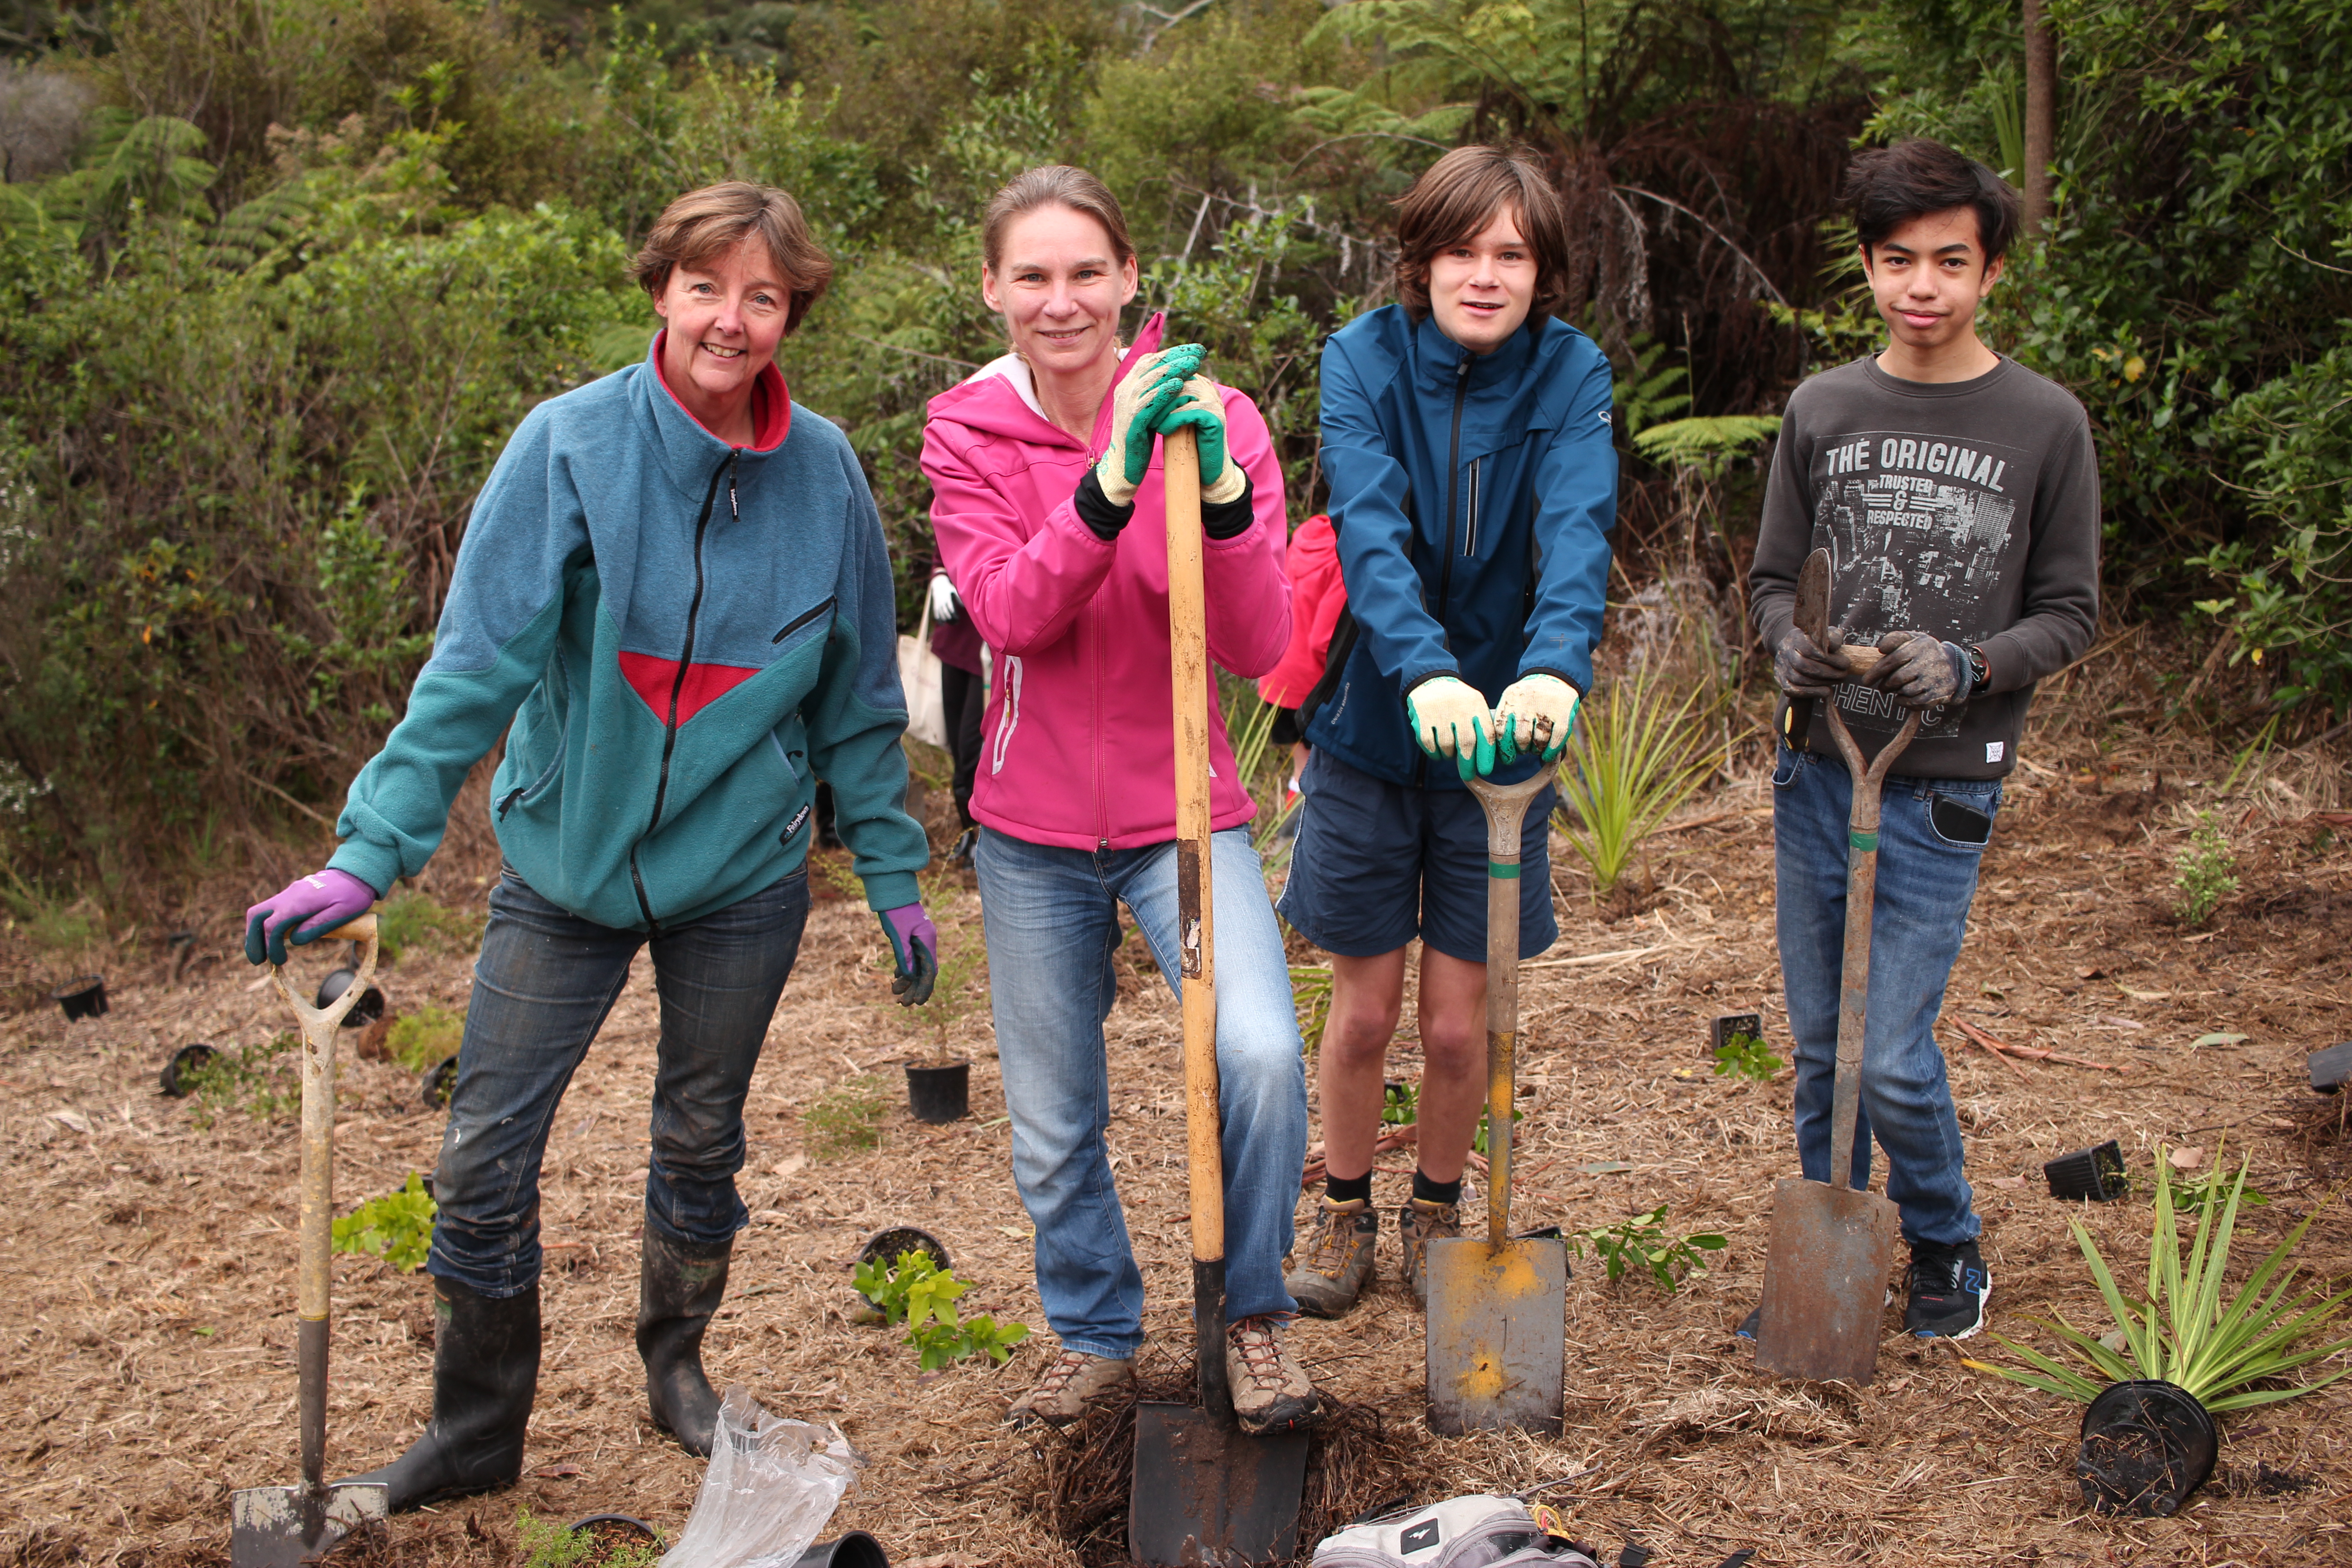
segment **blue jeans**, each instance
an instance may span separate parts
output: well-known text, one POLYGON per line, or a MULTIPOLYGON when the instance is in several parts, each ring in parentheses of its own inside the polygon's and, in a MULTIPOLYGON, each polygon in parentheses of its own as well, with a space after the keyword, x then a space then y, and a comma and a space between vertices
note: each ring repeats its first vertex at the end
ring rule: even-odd
POLYGON ((531 1289, 541 1275, 539 1180, 544 1151, 562 1094, 625 982, 637 949, 650 945, 661 1019, 646 1190, 646 1226, 672 1242, 706 1250, 726 1244, 749 1218, 733 1182, 746 1152, 741 1110, 766 1032, 796 956, 810 902, 804 869, 703 919, 652 935, 596 925, 543 899, 509 868, 495 889, 465 1024, 436 1182, 438 1208, 429 1258, 429 1271, 489 1298, 509 1298, 531 1289))
MULTIPOLYGON (((1984 843, 2002 795, 1999 780, 1939 780, 1891 776, 1884 784, 1860 1110, 1852 1170, 1853 1186, 1867 1184, 1873 1135, 1888 1152, 1887 1196, 1900 1207, 1903 1236, 1915 1245, 1954 1246, 1979 1235, 1944 1057, 1933 1035, 1950 971, 1962 945, 1984 843)), ((1778 938, 1796 1065, 1794 1121, 1803 1174, 1815 1182, 1829 1180, 1832 1107, 1843 961, 1852 779, 1838 758, 1780 749, 1774 781, 1778 938)))
MULTIPOLYGON (((1121 939, 1118 906, 1125 902, 1171 988, 1180 988, 1175 844, 1100 852, 1034 845, 984 826, 973 856, 984 913, 993 1019, 1012 1132, 1015 1181, 1035 1227, 1035 1273, 1047 1320, 1066 1349, 1126 1359, 1142 1344, 1142 1287, 1104 1147, 1110 1106, 1103 1024, 1118 997, 1112 957, 1121 939)), ((1303 1058, 1283 941, 1246 829, 1234 828, 1213 835, 1212 867, 1229 1321, 1296 1309, 1282 1282, 1308 1130, 1303 1058)))

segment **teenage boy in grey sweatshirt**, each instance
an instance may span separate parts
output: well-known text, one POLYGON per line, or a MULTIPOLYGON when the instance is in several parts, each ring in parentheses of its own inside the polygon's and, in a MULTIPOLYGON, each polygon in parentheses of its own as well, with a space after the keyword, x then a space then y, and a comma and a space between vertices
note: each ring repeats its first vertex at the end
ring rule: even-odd
MULTIPOLYGON (((1852 1181, 1866 1184, 1873 1133, 1888 1152, 1887 1185, 1911 1250, 1905 1326, 1917 1336, 1966 1338, 1981 1327, 1990 1289, 1944 1060, 1932 1032, 1963 936, 1979 869, 2036 683, 2084 654, 2095 626, 2099 553, 2098 479, 2087 417, 2072 395, 1981 343, 1974 316, 1998 280, 2018 215, 2017 195, 1987 168, 1934 142, 1916 140, 1857 156, 1845 184, 1875 303, 1890 331, 1885 351, 1811 377, 1790 395, 1770 475, 1750 579, 1752 614, 1783 692, 1774 784, 1778 936, 1797 1067, 1794 1118, 1804 1176, 1828 1180, 1852 783, 1822 707, 1833 701, 1868 761, 1889 741, 1911 707, 1924 710, 1919 733, 1885 784, 1862 1096, 1852 1181), (1806 556, 1821 547, 1833 559, 1829 647, 1818 647, 1793 625, 1796 580, 1806 556), (1886 657, 1859 679, 1843 647, 1869 642, 1886 657)), ((1760 1308, 1739 1329, 1753 1338, 1760 1308)))

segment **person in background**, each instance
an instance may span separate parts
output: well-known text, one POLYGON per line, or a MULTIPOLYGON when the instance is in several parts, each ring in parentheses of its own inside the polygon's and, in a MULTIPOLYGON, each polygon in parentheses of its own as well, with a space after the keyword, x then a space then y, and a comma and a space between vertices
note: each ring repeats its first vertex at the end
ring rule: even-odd
MULTIPOLYGON (((1330 639, 1347 599, 1330 517, 1320 512, 1308 517, 1292 535, 1286 553, 1285 571, 1292 587, 1292 636, 1280 662, 1257 682, 1260 700, 1277 709, 1269 739, 1290 752, 1292 766, 1287 793, 1294 803, 1298 795, 1300 775, 1309 755, 1299 723, 1298 708, 1324 678, 1330 639)), ((1286 819, 1284 828, 1295 831, 1295 819, 1286 819)))
POLYGON ((857 459, 839 429, 793 400, 772 358, 826 285, 832 267, 785 192, 737 181, 682 195, 659 216, 632 268, 664 323, 643 363, 541 404, 521 420, 475 503, 434 646, 400 722, 351 785, 330 865, 247 910, 248 960, 278 963, 422 870, 441 841, 454 798, 475 763, 505 736, 491 803, 504 870, 492 892, 436 1173, 432 1415, 422 1436, 392 1464, 357 1479, 385 1483, 394 1510, 510 1483, 520 1475, 541 1356, 539 1172, 561 1099, 644 948, 660 1005, 635 1332, 653 1422, 697 1456, 709 1453, 718 1405, 699 1354, 747 1213, 734 1181, 745 1157, 744 1100, 809 913, 806 857, 815 780, 831 781, 856 868, 897 960, 901 1002, 924 1001, 936 973, 937 933, 917 900, 926 836, 903 809, 907 780, 892 580, 879 520, 857 459))
MULTIPOLYGON (((1425 1303, 1427 1243, 1458 1234, 1462 1177, 1485 1101, 1488 867, 1485 813, 1465 784, 1476 773, 1522 781, 1564 748, 1601 634, 1617 479, 1610 363, 1590 338, 1551 317, 1568 288, 1569 231, 1559 197, 1532 153, 1470 145, 1439 158, 1398 204, 1397 303, 1361 315, 1329 339, 1322 359, 1322 453, 1348 607, 1333 634, 1325 679, 1302 715, 1308 747, 1298 836, 1279 910, 1305 938, 1333 953, 1332 1002, 1318 1063, 1328 1176, 1311 1234, 1286 1282, 1304 1311, 1332 1316, 1350 1309, 1373 1270, 1378 1228, 1370 1181, 1389 1047, 1401 1016, 1409 943, 1420 938, 1418 1164, 1398 1218, 1408 1288, 1425 1303)), ((1554 793, 1547 787, 1527 809, 1522 848, 1520 955, 1540 954, 1556 937, 1546 830, 1554 793)))
MULTIPOLYGON (((1282 477, 1264 420, 1247 396, 1208 380, 1196 345, 1163 348, 1158 315, 1123 345, 1117 326, 1139 286, 1137 259, 1118 203, 1093 175, 1065 165, 1024 173, 992 199, 983 220, 982 298, 1004 319, 1013 351, 930 401, 921 463, 934 488, 934 532, 970 621, 997 657, 972 810, 982 826, 975 855, 1016 1182, 1035 1226, 1036 1287, 1060 1346, 1009 1414, 1017 1424, 1065 1425, 1130 1378, 1143 1335, 1143 1289, 1105 1148, 1110 1091, 1103 1024, 1115 1002, 1122 902, 1173 987, 1181 973, 1165 492, 1156 437, 1190 427, 1199 436, 1207 647, 1215 663, 1246 677, 1273 668, 1291 633, 1282 477)), ((1254 1434, 1300 1427, 1320 1418, 1320 1396, 1284 1340, 1293 1304, 1281 1277, 1307 1137, 1305 1082, 1286 952, 1246 826, 1255 806, 1238 776, 1211 685, 1213 917, 1227 1251, 1225 1363, 1240 1426, 1254 1434)))
POLYGON ((970 807, 977 776, 986 687, 982 641, 967 618, 960 617, 961 602, 944 565, 935 564, 927 588, 932 622, 930 649, 941 661, 941 688, 945 726, 953 765, 952 792, 961 830, 949 858, 952 864, 969 865, 977 841, 977 823, 970 807))
MULTIPOLYGON (((1790 394, 1772 466, 1749 579, 1751 615, 1783 690, 1773 784, 1779 946, 1795 1055, 1794 1121, 1804 1176, 1828 1181, 1846 900, 1852 780, 1821 705, 1834 702, 1867 763, 1916 708, 1922 726, 1885 782, 1853 1185, 1867 1186, 1873 1138, 1888 1152, 1887 1188, 1910 1250, 1904 1322, 1916 1336, 1967 1338, 1982 1326, 1990 1289, 1944 1058, 1932 1034, 2035 685, 2084 654, 2096 626, 2100 546, 2099 479, 2088 417, 2072 395, 1982 343, 1974 319, 1998 281, 2021 206, 2016 193, 1986 167, 1933 142, 1913 141, 1857 156, 1845 181, 1865 270, 1889 339, 1883 352, 1812 376, 1790 394), (1814 549, 1830 551, 1833 573, 1827 647, 1794 626, 1797 578, 1814 549), (1842 648, 1867 641, 1886 657, 1861 681, 1842 648)), ((1752 1339, 1761 1331, 1760 1306, 1737 1331, 1752 1339)))

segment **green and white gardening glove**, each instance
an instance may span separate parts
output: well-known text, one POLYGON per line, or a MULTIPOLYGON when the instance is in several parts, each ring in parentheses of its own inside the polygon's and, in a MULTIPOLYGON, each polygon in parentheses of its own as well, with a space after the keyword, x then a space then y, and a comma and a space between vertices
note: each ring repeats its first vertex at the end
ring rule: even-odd
POLYGON ((1492 773, 1496 761, 1494 716, 1478 690, 1454 676, 1437 676, 1417 684, 1407 696, 1408 718, 1418 743, 1428 755, 1454 757, 1463 781, 1492 773))
POLYGON ((1131 505, 1137 490, 1148 472, 1158 420, 1166 408, 1181 395, 1184 383, 1198 367, 1204 352, 1198 344, 1182 344, 1145 355, 1113 390, 1110 439, 1095 469, 1100 489, 1113 507, 1131 505))
POLYGON ((1245 472, 1229 459, 1224 408, 1216 384, 1205 375, 1194 374, 1185 381, 1178 399, 1167 405, 1156 423, 1161 436, 1172 435, 1178 428, 1192 427, 1197 432, 1202 500, 1209 504, 1228 504, 1240 499, 1248 487, 1245 472))
POLYGON ((1559 756, 1570 734, 1580 697, 1573 687, 1555 676, 1539 673, 1522 677, 1504 690, 1497 704, 1496 721, 1498 731, 1499 753, 1504 763, 1515 762, 1521 751, 1534 751, 1539 739, 1545 742, 1541 761, 1550 763, 1559 756))

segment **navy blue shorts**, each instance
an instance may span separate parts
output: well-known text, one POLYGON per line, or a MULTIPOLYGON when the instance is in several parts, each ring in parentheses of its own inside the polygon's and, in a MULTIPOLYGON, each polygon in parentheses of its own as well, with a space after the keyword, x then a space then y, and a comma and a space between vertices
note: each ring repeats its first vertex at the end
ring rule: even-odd
MULTIPOLYGON (((1303 773, 1297 841, 1277 911, 1309 942, 1339 956, 1370 957, 1401 949, 1414 937, 1446 955, 1475 964, 1486 962, 1488 895, 1486 819, 1470 791, 1421 789, 1391 784, 1355 769, 1318 749, 1303 773)), ((1523 828, 1521 857, 1520 957, 1532 958, 1545 952, 1559 936, 1549 876, 1548 830, 1558 791, 1548 786, 1528 806, 1523 828)))

